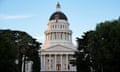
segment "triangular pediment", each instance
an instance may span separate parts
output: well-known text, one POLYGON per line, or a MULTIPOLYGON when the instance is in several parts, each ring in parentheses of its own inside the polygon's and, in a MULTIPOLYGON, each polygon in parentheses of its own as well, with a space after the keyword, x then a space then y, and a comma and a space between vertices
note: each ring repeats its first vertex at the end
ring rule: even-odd
POLYGON ((52 46, 46 49, 43 50, 45 51, 75 51, 75 49, 65 46, 61 45, 55 45, 53 46, 52 46))

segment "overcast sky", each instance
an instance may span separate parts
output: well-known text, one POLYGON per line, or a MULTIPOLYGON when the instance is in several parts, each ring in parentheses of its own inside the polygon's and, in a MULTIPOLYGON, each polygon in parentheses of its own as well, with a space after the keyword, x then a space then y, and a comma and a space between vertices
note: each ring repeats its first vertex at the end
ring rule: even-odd
POLYGON ((80 37, 83 33, 84 32, 91 30, 94 30, 97 24, 104 21, 109 20, 118 19, 118 18, 120 15, 120 0, 0 0, 0 29, 7 29, 24 31, 28 33, 30 35, 38 39, 39 39, 40 42, 43 42, 44 35, 44 31, 47 29, 47 25, 49 21, 49 17, 52 16, 50 15, 56 11, 56 6, 57 2, 59 2, 61 6, 61 10, 67 17, 70 24, 70 28, 73 32, 73 40, 75 40, 75 37, 80 37))

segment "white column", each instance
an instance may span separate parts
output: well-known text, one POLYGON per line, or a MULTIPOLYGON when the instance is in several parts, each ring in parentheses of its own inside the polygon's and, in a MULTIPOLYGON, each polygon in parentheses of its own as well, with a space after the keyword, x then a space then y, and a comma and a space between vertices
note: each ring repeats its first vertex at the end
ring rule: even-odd
POLYGON ((47 41, 47 37, 45 33, 45 41, 47 41))
POLYGON ((52 31, 51 33, 51 41, 52 39, 52 31))
POLYGON ((48 40, 50 40, 50 33, 48 33, 48 40))
POLYGON ((58 26, 58 31, 59 29, 59 24, 58 26))
POLYGON ((51 55, 49 53, 49 64, 48 64, 50 69, 49 69, 51 72, 51 55))
POLYGON ((62 67, 63 69, 62 60, 62 54, 61 56, 61 71, 63 71, 63 70, 62 67))
POLYGON ((58 33, 57 31, 56 38, 58 41, 58 33))
POLYGON ((59 39, 59 31, 58 33, 58 41, 59 39))
POLYGON ((71 32, 70 34, 70 39, 72 42, 71 32))
POLYGON ((57 31, 57 41, 59 38, 59 33, 57 31))
POLYGON ((47 34, 47 40, 49 40, 49 34, 47 34))
POLYGON ((66 32, 65 35, 65 41, 67 39, 66 36, 66 32))
POLYGON ((46 65, 45 64, 46 60, 45 59, 45 55, 43 55, 44 61, 44 70, 45 72, 46 65))
POLYGON ((66 53, 66 71, 68 71, 68 55, 66 53))
POLYGON ((50 32, 49 34, 49 41, 50 39, 50 32))
POLYGON ((68 30, 66 28, 66 24, 65 26, 65 30, 68 30))
POLYGON ((41 72, 43 68, 43 64, 42 60, 42 58, 43 60, 42 55, 40 55, 41 65, 41 72))
POLYGON ((55 72, 56 70, 56 54, 55 56, 55 72))
POLYGON ((51 34, 52 36, 52 41, 53 39, 53 31, 51 34))
POLYGON ((54 34, 53 36, 54 33, 52 31, 52 41, 53 39, 53 38, 54 34))
POLYGON ((46 33, 46 42, 48 39, 48 37, 46 33))
POLYGON ((58 41, 60 38, 60 33, 58 31, 58 41))
POLYGON ((65 33, 63 31, 63 40, 65 40, 65 33))
POLYGON ((63 38, 63 33, 61 31, 61 41, 63 38))
POLYGON ((61 32, 59 32, 59 40, 61 40, 61 32))
POLYGON ((68 33, 65 35, 67 35, 66 39, 67 37, 67 41, 69 37, 68 38, 68 33))
POLYGON ((66 40, 69 38, 67 37, 68 35, 66 32, 66 40))
POLYGON ((52 31, 51 34, 51 41, 53 37, 52 36, 52 31))
POLYGON ((70 40, 70 32, 69 34, 68 32, 69 38, 68 40, 70 40))
POLYGON ((56 31, 55 33, 54 36, 55 34, 54 40, 56 40, 56 31))
POLYGON ((48 41, 49 39, 49 32, 48 35, 47 34, 48 37, 48 41))
MULTIPOLYGON (((72 67, 70 63, 69 66, 69 70, 72 71, 72 67)), ((69 55, 69 59, 71 59, 71 55, 69 55)))
POLYGON ((70 34, 70 41, 71 39, 71 32, 70 34))
POLYGON ((24 65, 25 61, 24 63, 25 55, 23 55, 22 60, 22 72, 25 72, 23 71, 24 67, 24 65))
POLYGON ((51 31, 50 34, 50 39, 48 40, 51 40, 51 31))
POLYGON ((55 40, 55 31, 53 34, 53 40, 55 40))
POLYGON ((49 40, 49 34, 47 32, 47 40, 49 40))

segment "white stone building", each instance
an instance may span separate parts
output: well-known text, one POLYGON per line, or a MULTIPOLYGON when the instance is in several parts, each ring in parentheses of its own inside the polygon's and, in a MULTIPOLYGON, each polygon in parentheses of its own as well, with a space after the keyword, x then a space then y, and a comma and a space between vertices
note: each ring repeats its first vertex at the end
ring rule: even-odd
POLYGON ((41 63, 41 72, 48 71, 55 72, 56 70, 56 72, 60 71, 58 72, 63 71, 69 71, 67 72, 73 71, 71 72, 76 71, 76 67, 71 65, 69 62, 69 61, 72 57, 74 53, 74 52, 76 49, 72 42, 72 32, 69 28, 69 25, 68 20, 64 13, 60 11, 60 4, 58 3, 56 7, 56 10, 51 16, 48 23, 48 27, 46 31, 45 32, 45 40, 43 44, 41 51, 40 49, 41 63))

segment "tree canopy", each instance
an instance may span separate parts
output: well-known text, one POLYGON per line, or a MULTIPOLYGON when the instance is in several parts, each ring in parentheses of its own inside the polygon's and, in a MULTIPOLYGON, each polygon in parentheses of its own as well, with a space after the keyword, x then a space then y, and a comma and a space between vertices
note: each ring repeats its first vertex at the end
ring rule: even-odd
POLYGON ((84 33, 85 34, 81 37, 83 38, 77 38, 77 51, 75 51, 74 58, 75 56, 75 60, 70 60, 70 63, 74 65, 76 65, 77 72, 91 72, 91 67, 90 69, 91 64, 90 60, 90 56, 88 52, 88 34, 92 32, 91 31, 84 33))
POLYGON ((19 31, 4 30, 0 30, 0 45, 1 43, 0 48, 0 68, 1 68, 5 65, 6 65, 8 66, 3 68, 5 68, 8 69, 6 68, 10 69, 8 68, 12 69, 7 71, 6 72, 10 71, 8 72, 14 72, 14 71, 16 72, 18 71, 21 72, 22 60, 23 53, 27 58, 26 61, 33 61, 32 71, 35 72, 40 72, 40 59, 38 53, 38 49, 39 51, 40 45, 41 43, 38 42, 33 38, 25 32, 19 31), (15 70, 12 66, 7 65, 9 63, 14 65, 15 63, 14 67, 16 68, 17 71, 16 71, 15 70), (18 66, 16 66, 15 62, 15 61, 17 58, 19 62, 17 63, 19 63, 18 66), (2 62, 3 61, 5 62, 2 62), (11 61, 13 62, 10 62, 11 61))
POLYGON ((95 63, 96 71, 99 72, 115 72, 119 71, 118 72, 120 71, 119 69, 120 63, 119 64, 120 58, 119 54, 120 56, 120 20, 118 19, 119 20, 108 21, 101 23, 96 26, 96 30, 90 34, 89 35, 89 51, 96 64, 95 63))
POLYGON ((3 72, 18 72, 18 69, 16 64, 15 63, 17 52, 18 52, 14 44, 13 45, 13 41, 12 43, 11 40, 6 37, 4 37, 1 33, 0 36, 0 71, 3 72))
POLYGON ((75 52, 75 56, 73 56, 77 59, 69 61, 72 63, 72 64, 77 66, 77 71, 80 72, 120 72, 119 68, 120 64, 120 35, 120 18, 117 20, 115 20, 102 22, 98 24, 97 25, 95 30, 86 32, 84 34, 82 37, 83 38, 77 38, 77 44, 78 42, 77 51, 75 52))

